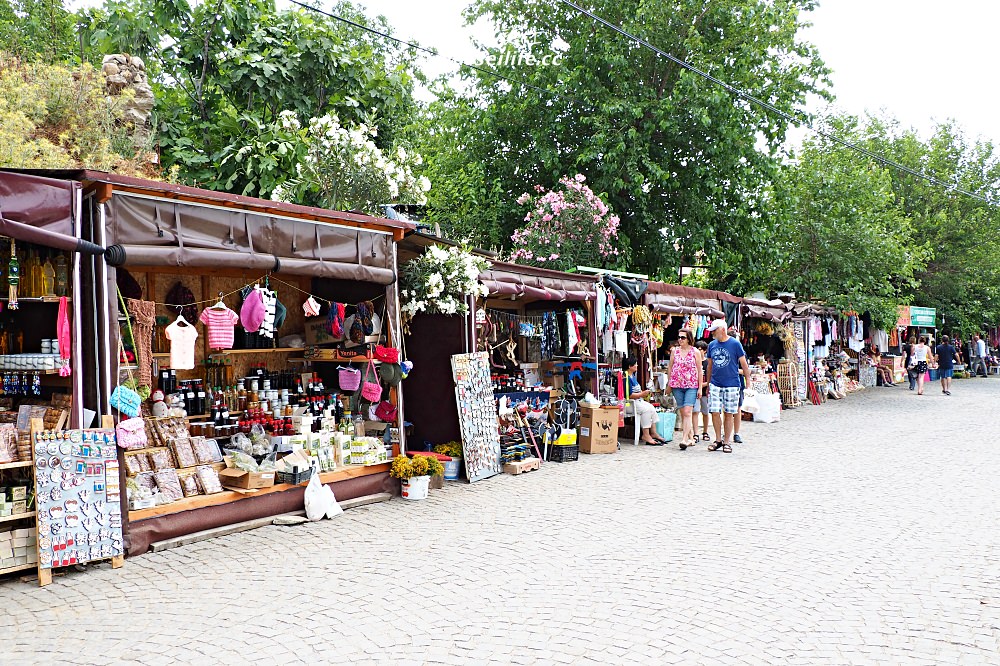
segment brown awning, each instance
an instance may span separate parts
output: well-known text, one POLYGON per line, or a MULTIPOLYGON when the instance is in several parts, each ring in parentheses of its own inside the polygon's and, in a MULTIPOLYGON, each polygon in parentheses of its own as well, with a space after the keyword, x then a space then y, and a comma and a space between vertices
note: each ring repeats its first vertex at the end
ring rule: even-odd
MULTIPOLYGON (((741 297, 719 291, 698 288, 660 282, 649 281, 646 293, 646 299, 651 296, 662 295, 681 297, 691 299, 708 299, 735 303, 739 303, 743 301, 741 297)), ((656 301, 648 301, 647 299, 646 304, 651 304, 656 301)))
POLYGON ((754 299, 744 299, 743 305, 744 315, 746 317, 763 319, 769 321, 781 323, 791 318, 791 306, 784 304, 779 305, 754 299))
POLYGON ((514 296, 535 300, 558 301, 593 301, 597 299, 596 277, 566 273, 558 271, 498 262, 494 262, 490 268, 479 276, 480 283, 489 289, 491 295, 514 296))
POLYGON ((0 233, 16 240, 69 251, 79 251, 91 254, 100 254, 104 248, 77 238, 77 199, 81 186, 78 182, 53 179, 13 172, 0 172, 0 233))
POLYGON ((338 279, 351 279, 387 285, 395 281, 391 233, 261 214, 116 192, 109 204, 108 235, 120 248, 122 256, 119 265, 162 265, 182 267, 216 267, 278 271, 286 273, 338 279))

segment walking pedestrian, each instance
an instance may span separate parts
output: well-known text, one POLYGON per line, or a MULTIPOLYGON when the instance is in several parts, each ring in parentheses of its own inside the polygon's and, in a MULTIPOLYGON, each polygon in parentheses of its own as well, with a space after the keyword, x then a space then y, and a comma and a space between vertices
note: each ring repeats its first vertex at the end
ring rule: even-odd
POLYGON ((911 366, 912 352, 913 348, 916 344, 916 340, 915 336, 911 336, 903 347, 904 363, 909 383, 909 390, 913 391, 916 387, 916 374, 911 366))
POLYGON ((702 440, 706 442, 710 441, 710 437, 708 431, 710 421, 709 402, 708 394, 709 390, 707 380, 707 368, 709 361, 707 354, 708 344, 703 340, 699 340, 695 345, 702 357, 702 380, 699 404, 694 411, 701 414, 701 420, 702 440))
POLYGON ((670 353, 670 373, 668 385, 674 395, 681 413, 682 421, 682 437, 679 445, 680 451, 695 446, 695 439, 692 412, 694 407, 699 401, 703 383, 701 354, 694 346, 693 334, 690 330, 684 329, 679 332, 678 344, 670 353))
POLYGON ((931 351, 927 344, 927 337, 922 335, 917 345, 912 348, 910 366, 916 374, 917 390, 917 395, 923 395, 925 376, 927 372, 931 351))
POLYGON ((635 375, 638 368, 638 363, 635 357, 626 357, 622 362, 622 368, 626 375, 626 400, 631 402, 633 409, 633 417, 638 420, 642 431, 641 440, 649 445, 662 445, 667 442, 656 431, 656 409, 643 398, 650 396, 651 390, 642 390, 639 382, 635 375))
POLYGON ((726 453, 732 453, 731 443, 735 420, 739 409, 739 396, 741 384, 739 372, 740 368, 748 378, 750 374, 745 352, 741 343, 728 335, 727 324, 724 319, 717 319, 708 327, 714 339, 709 345, 708 352, 709 362, 707 372, 707 381, 709 385, 709 407, 712 417, 715 440, 708 450, 713 451, 721 450, 726 453))
POLYGON ((946 395, 951 395, 950 390, 953 376, 955 360, 957 353, 955 347, 950 344, 949 336, 945 335, 941 337, 941 344, 936 347, 935 352, 935 360, 939 366, 937 370, 942 386, 942 392, 946 395))
POLYGON ((985 342, 977 332, 973 337, 971 345, 971 363, 970 372, 975 376, 979 375, 979 368, 982 368, 982 377, 988 376, 988 368, 986 364, 986 360, 987 350, 985 342))

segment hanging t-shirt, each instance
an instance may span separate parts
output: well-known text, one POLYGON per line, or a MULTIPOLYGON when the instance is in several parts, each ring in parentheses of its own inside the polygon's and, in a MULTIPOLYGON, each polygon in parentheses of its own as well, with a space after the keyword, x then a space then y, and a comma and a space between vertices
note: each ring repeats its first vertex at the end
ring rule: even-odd
POLYGON ((277 299, 276 292, 265 288, 261 288, 260 292, 265 310, 265 316, 258 332, 261 335, 268 338, 274 338, 276 329, 275 321, 276 319, 276 305, 277 299))
POLYGON ((198 337, 197 329, 192 325, 183 326, 177 321, 166 327, 165 334, 170 343, 170 368, 177 370, 189 370, 195 368, 195 342, 198 337))
POLYGON ((209 347, 214 350, 223 349, 231 349, 234 344, 234 327, 239 321, 238 315, 228 307, 218 308, 213 307, 204 309, 199 317, 199 321, 206 325, 209 347))
POLYGON ((738 387, 742 385, 739 373, 740 367, 739 360, 746 356, 743 346, 736 338, 730 337, 724 343, 713 339, 708 348, 708 356, 712 361, 711 384, 720 387, 738 387))

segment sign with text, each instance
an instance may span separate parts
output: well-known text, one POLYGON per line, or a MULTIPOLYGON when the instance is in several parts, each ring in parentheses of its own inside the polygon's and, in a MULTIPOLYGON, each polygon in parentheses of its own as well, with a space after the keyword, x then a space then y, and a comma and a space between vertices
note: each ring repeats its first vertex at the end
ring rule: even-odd
POLYGON ((921 327, 935 327, 936 323, 936 310, 933 308, 910 307, 910 325, 921 327))

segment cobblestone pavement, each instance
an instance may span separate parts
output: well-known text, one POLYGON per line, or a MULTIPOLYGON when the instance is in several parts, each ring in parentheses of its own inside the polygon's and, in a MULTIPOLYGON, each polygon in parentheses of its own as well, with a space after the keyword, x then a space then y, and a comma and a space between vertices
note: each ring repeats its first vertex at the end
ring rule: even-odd
POLYGON ((923 398, 902 388, 870 390, 837 403, 785 412, 779 425, 745 424, 745 443, 732 454, 627 446, 616 456, 585 456, 574 464, 545 464, 541 471, 438 490, 425 502, 394 501, 350 511, 335 521, 292 527, 268 527, 129 560, 121 571, 101 567, 60 577, 48 588, 9 579, 0 583, 3 624, 0 657, 2 664, 71 663, 259 663, 566 664, 1000 664, 1000 523, 997 494, 1000 465, 997 379, 958 381, 950 399, 931 386, 923 398))

